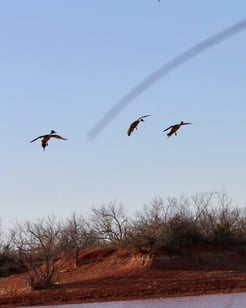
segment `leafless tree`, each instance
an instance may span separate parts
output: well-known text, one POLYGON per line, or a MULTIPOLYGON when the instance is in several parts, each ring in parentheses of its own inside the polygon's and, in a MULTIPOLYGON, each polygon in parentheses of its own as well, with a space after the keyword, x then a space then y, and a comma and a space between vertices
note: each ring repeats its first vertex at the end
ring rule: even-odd
POLYGON ((131 220, 131 224, 128 233, 128 244, 132 247, 134 247, 141 251, 151 251, 157 247, 162 246, 166 242, 167 236, 167 223, 171 214, 173 211, 173 200, 165 204, 161 198, 156 198, 151 201, 150 204, 144 206, 143 211, 137 211, 135 219, 131 220))
POLYGON ((194 206, 196 209, 195 217, 196 215, 196 221, 200 228, 205 238, 210 241, 217 241, 228 242, 232 241, 243 240, 245 234, 244 229, 246 221, 245 220, 245 216, 240 208, 232 204, 232 200, 229 198, 225 192, 212 192, 214 193, 209 193, 197 195, 193 198, 194 206))
POLYGON ((4 245, 4 241, 3 236, 4 238, 3 233, 2 222, 0 218, 0 253, 2 253, 2 250, 4 245))
POLYGON ((61 231, 60 224, 53 215, 45 220, 41 219, 34 223, 27 221, 23 224, 17 223, 14 229, 12 229, 12 236, 17 252, 18 258, 25 264, 28 269, 28 275, 27 280, 33 289, 49 288, 54 283, 57 274, 55 266, 55 262, 60 253, 59 247, 60 231, 61 231))
POLYGON ((14 249, 13 248, 11 235, 3 231, 3 228, 0 227, 1 232, 0 235, 0 276, 6 276, 12 273, 17 273, 26 270, 25 266, 16 257, 16 253, 14 249))
POLYGON ((81 250, 86 248, 93 247, 97 242, 97 238, 93 231, 90 228, 89 224, 81 215, 79 216, 73 213, 71 217, 66 222, 62 229, 61 246, 62 250, 66 252, 71 252, 71 251, 75 252, 75 265, 78 266, 79 264, 79 254, 81 250))
POLYGON ((194 221, 192 212, 190 209, 189 199, 182 197, 178 198, 170 197, 164 202, 161 198, 152 200, 152 201, 149 205, 145 205, 143 211, 137 213, 136 218, 132 223, 129 232, 130 243, 139 249, 145 251, 152 251, 161 247, 172 248, 182 242, 187 241, 192 241, 200 237, 198 229, 194 221))
POLYGON ((92 207, 92 214, 90 220, 92 228, 95 232, 99 239, 103 242, 119 243, 124 241, 126 237, 128 219, 125 213, 124 208, 122 204, 116 204, 116 202, 112 202, 107 206, 103 205, 98 208, 92 207))

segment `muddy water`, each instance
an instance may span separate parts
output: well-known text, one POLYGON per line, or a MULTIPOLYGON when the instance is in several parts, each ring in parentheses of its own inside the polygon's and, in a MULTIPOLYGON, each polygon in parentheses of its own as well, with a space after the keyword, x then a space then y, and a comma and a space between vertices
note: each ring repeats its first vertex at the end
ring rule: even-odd
POLYGON ((154 307, 161 308, 181 308, 179 307, 186 308, 242 308, 246 308, 246 293, 234 293, 232 294, 223 294, 209 295, 186 297, 145 300, 122 301, 116 302, 91 303, 87 304, 56 305, 54 306, 35 306, 35 308, 70 308, 107 308, 105 307, 114 308, 123 308, 127 307, 134 308, 150 308, 154 307))

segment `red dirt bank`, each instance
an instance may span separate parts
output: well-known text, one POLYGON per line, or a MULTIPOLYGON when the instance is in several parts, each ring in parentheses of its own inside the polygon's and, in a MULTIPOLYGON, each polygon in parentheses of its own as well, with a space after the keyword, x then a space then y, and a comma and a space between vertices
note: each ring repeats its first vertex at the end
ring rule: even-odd
POLYGON ((85 251, 81 253, 79 266, 76 268, 73 263, 73 255, 67 255, 56 261, 59 275, 57 285, 52 289, 32 292, 25 282, 25 274, 14 275, 4 278, 0 278, 0 303, 2 307, 6 307, 57 304, 81 303, 87 302, 167 297, 215 293, 225 293, 246 291, 246 247, 216 247, 207 245, 180 248, 175 251, 162 250, 154 254, 147 254, 135 253, 120 249, 108 248, 85 251))

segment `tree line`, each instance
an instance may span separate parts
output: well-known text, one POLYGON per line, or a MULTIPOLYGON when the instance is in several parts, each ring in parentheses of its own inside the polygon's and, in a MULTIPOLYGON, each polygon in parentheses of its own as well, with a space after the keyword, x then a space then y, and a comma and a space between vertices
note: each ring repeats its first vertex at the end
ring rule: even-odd
POLYGON ((132 217, 128 216, 123 204, 115 201, 108 204, 92 208, 88 217, 74 213, 65 220, 60 220, 53 216, 32 221, 17 222, 8 230, 4 230, 0 223, 0 277, 6 276, 12 273, 25 272, 28 284, 34 289, 40 289, 52 287, 57 278, 56 262, 58 258, 67 253, 72 253, 74 260, 74 267, 79 266, 79 256, 81 250, 105 246, 123 247, 142 252, 153 252, 161 248, 170 248, 174 249, 188 243, 237 244, 246 243, 246 208, 235 206, 225 193, 207 193, 197 194, 191 197, 170 197, 165 200, 158 198, 153 199, 132 217))

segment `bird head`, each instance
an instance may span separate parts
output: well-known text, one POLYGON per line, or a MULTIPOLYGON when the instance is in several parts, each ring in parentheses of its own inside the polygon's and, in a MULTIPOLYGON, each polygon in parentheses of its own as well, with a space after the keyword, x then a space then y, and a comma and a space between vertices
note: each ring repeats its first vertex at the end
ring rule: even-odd
POLYGON ((53 134, 57 132, 53 130, 51 130, 50 134, 53 134))

